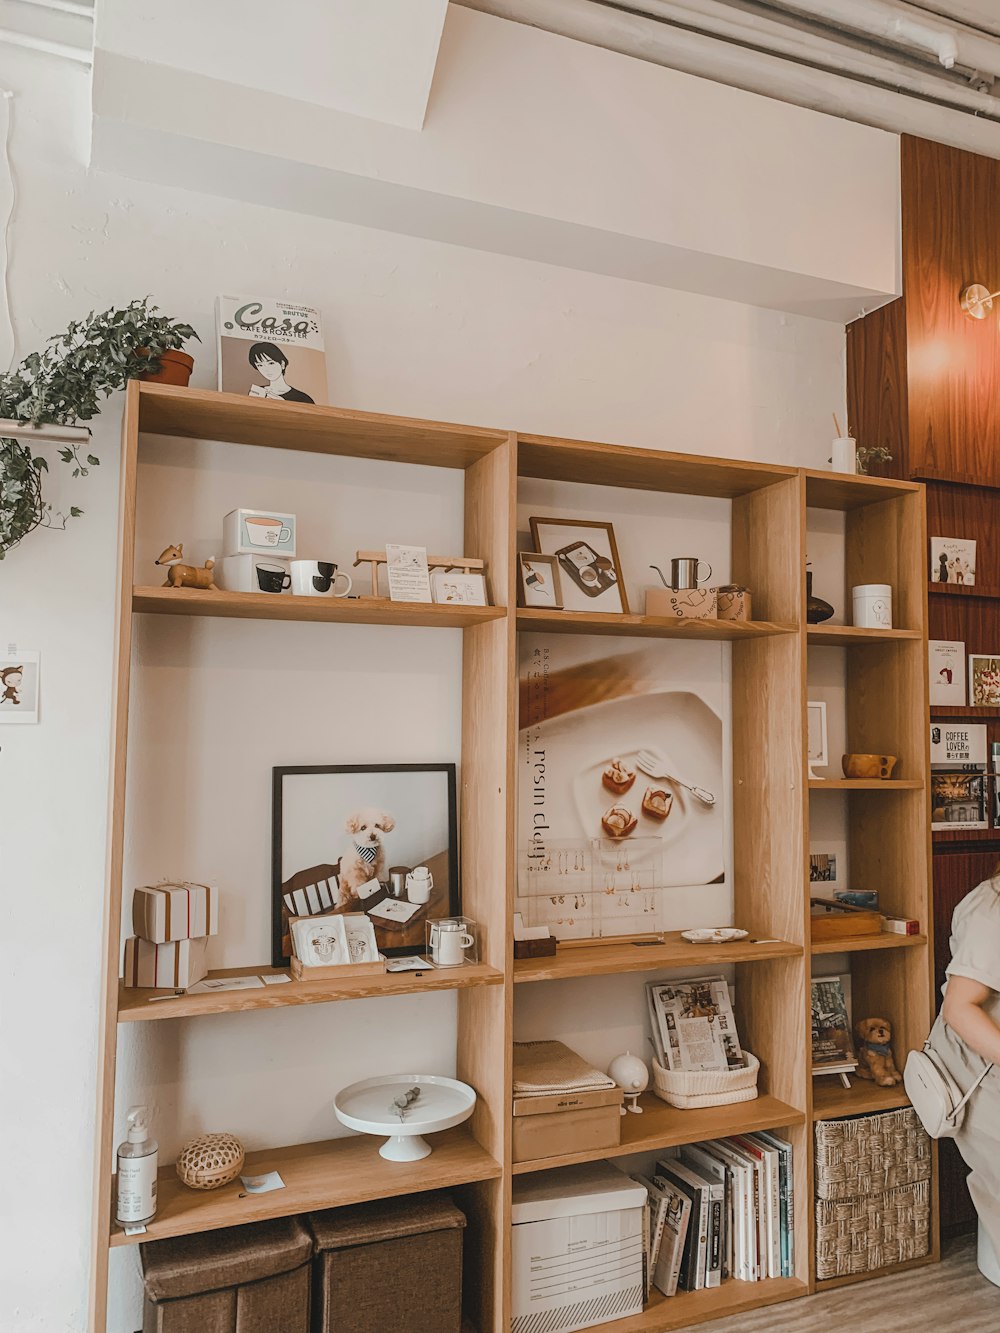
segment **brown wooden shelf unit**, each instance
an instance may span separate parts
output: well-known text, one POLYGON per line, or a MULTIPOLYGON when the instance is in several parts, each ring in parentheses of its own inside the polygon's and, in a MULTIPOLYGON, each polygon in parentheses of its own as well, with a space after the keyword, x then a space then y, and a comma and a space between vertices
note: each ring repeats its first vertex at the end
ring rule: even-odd
MULTIPOLYGON (((586 979, 596 989, 609 977, 694 967, 734 966, 737 1027, 762 1064, 757 1100, 688 1113, 645 1095, 643 1115, 624 1117, 619 1157, 724 1134, 779 1128, 795 1148, 795 1276, 652 1299, 642 1314, 607 1326, 615 1333, 661 1333, 805 1295, 814 1288, 811 1120, 904 1104, 901 1093, 856 1086, 850 1093, 813 1083, 810 1075, 808 854, 811 789, 846 792, 852 871, 858 883, 897 885, 887 908, 928 922, 920 939, 850 945, 856 1004, 893 1017, 898 1051, 921 1044, 932 1011, 928 901, 925 530, 922 487, 909 483, 479 428, 135 383, 127 391, 123 433, 114 750, 94 1212, 96 1235, 90 1320, 91 1333, 105 1333, 109 1249, 133 1241, 111 1225, 118 1025, 449 990, 456 996, 455 1069, 478 1093, 477 1111, 467 1125, 434 1138, 432 1156, 416 1164, 385 1163, 373 1138, 352 1137, 251 1153, 250 1170, 281 1170, 286 1190, 240 1199, 238 1185, 205 1195, 186 1190, 163 1165, 159 1210, 144 1239, 187 1235, 250 1220, 439 1188, 458 1188, 469 1213, 466 1314, 480 1333, 506 1333, 511 1322, 510 1197, 512 1176, 607 1154, 574 1153, 539 1164, 511 1162, 512 1046, 516 1004, 545 998, 532 984, 586 979), (330 662, 351 649, 353 625, 461 629, 462 710, 460 844, 464 911, 482 926, 481 964, 452 973, 396 974, 337 983, 303 983, 152 1001, 148 992, 121 990, 119 961, 128 838, 139 816, 125 787, 134 653, 146 663, 204 634, 237 635, 280 652, 281 620, 328 625, 330 662), (515 964, 510 956, 515 876, 516 636, 540 631, 664 638, 680 653, 684 641, 719 640, 731 656, 733 889, 735 919, 750 938, 724 947, 691 945, 672 932, 650 947, 609 941, 515 964), (207 441, 254 467, 257 448, 328 455, 334 484, 338 457, 462 471, 465 551, 486 561, 494 606, 480 608, 180 591, 136 585, 136 527, 148 550, 154 460, 170 456, 171 440, 207 441), (516 609, 517 494, 519 477, 724 499, 731 514, 730 578, 752 589, 755 621, 743 625, 516 609), (887 783, 809 782, 805 750, 806 661, 809 644, 845 647, 850 748, 901 756, 903 778, 887 783), (846 514, 846 582, 892 582, 899 630, 883 633, 804 623, 807 508, 830 508, 846 514)), ((142 690, 158 690, 162 673, 142 673, 142 690)), ((180 444, 193 468, 201 467, 199 449, 180 444)))

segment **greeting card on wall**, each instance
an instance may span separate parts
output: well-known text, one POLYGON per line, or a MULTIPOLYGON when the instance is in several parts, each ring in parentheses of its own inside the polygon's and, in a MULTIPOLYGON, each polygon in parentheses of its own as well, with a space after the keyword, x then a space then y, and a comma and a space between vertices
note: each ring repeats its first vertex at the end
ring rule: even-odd
POLYGON ((325 403, 327 399, 326 358, 319 310, 284 300, 259 297, 232 297, 220 295, 217 299, 218 369, 219 387, 221 391, 294 403, 325 403))
POLYGON ((1000 658, 992 655, 969 654, 968 659, 969 683, 969 705, 975 707, 1000 707, 1000 658))
POLYGON ((519 671, 518 878, 516 907, 528 925, 547 925, 560 940, 664 930, 664 889, 721 883, 725 880, 726 796, 723 785, 723 720, 722 652, 716 644, 688 645, 683 657, 664 644, 608 655, 606 640, 592 637, 521 635, 519 671))
POLYGON ((976 541, 956 538, 931 536, 930 541, 930 580, 934 582, 971 586, 975 584, 976 561, 976 541))
POLYGON ((930 731, 930 760, 932 768, 972 769, 985 770, 987 762, 987 727, 983 724, 968 725, 963 723, 948 725, 932 723, 930 731))
POLYGON ((40 653, 33 650, 19 650, 12 644, 6 657, 0 657, 0 724, 28 724, 37 723, 39 719, 39 705, 40 653))
POLYGON ((929 653, 929 692, 931 705, 965 706, 966 701, 965 662, 965 641, 946 641, 930 640, 928 645, 929 653))

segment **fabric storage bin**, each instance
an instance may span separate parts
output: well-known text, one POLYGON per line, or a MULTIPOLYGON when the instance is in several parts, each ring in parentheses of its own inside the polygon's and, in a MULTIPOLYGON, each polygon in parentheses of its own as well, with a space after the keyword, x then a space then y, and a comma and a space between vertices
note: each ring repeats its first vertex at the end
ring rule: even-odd
POLYGON ((815 1123, 816 1262, 818 1279, 867 1273, 929 1253, 931 1143, 911 1107, 897 1111, 815 1123))
POLYGON ((288 1218, 141 1244, 140 1254, 145 1292, 143 1333, 309 1333, 311 1235, 297 1218, 288 1218))
POLYGON ((432 1195, 392 1199, 311 1214, 306 1220, 314 1238, 316 1254, 313 1273, 313 1333, 368 1333, 399 1328, 409 1333, 460 1333, 462 1321, 462 1252, 466 1218, 447 1196, 432 1195))

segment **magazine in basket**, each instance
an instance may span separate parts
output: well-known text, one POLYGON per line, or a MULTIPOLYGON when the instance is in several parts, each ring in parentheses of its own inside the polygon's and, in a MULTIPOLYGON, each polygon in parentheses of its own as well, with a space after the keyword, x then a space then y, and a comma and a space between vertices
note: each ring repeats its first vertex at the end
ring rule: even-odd
POLYGON ((728 984, 722 975, 703 978, 647 983, 647 993, 654 1049, 660 1066, 671 1071, 695 1071, 741 1069, 744 1062, 733 1013, 728 984))
POLYGON ((326 404, 327 400, 326 362, 320 312, 314 308, 285 300, 253 296, 235 297, 220 295, 217 301, 218 365, 219 387, 221 391, 285 402, 326 404))

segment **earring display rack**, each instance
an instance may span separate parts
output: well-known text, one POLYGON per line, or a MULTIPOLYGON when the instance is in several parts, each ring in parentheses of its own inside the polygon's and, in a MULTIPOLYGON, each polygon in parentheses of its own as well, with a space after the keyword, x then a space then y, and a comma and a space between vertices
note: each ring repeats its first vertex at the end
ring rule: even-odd
MULTIPOLYGON (((920 485, 485 429, 132 382, 124 412, 110 850, 105 923, 90 1329, 106 1330, 108 1261, 111 1248, 321 1208, 442 1188, 453 1189, 469 1219, 465 1283, 468 1321, 480 1333, 507 1333, 511 1319, 511 1188, 513 1175, 608 1155, 582 1153, 513 1166, 511 1148, 513 1006, 524 985, 587 976, 597 990, 603 976, 733 964, 739 1034, 762 1063, 757 1101, 682 1112, 644 1093, 644 1115, 623 1117, 620 1156, 725 1135, 779 1128, 795 1150, 795 1276, 653 1298, 641 1314, 605 1326, 613 1333, 660 1333, 801 1296, 820 1287, 812 1260, 812 1120, 905 1105, 905 1094, 857 1082, 851 1090, 814 1086, 810 1076, 808 812, 816 801, 843 801, 848 817, 851 864, 859 882, 881 885, 884 910, 928 923, 921 941, 894 935, 877 951, 861 940, 839 942, 851 959, 855 1010, 892 1016, 899 1053, 922 1042, 931 1017, 924 501, 920 485), (400 973, 318 984, 304 997, 301 984, 173 998, 143 1009, 119 983, 125 847, 138 816, 125 797, 134 619, 163 615, 329 623, 332 672, 354 624, 462 628, 461 869, 464 912, 480 924, 480 964, 428 977, 400 973), (690 945, 672 931, 652 946, 613 940, 514 963, 511 951, 516 880, 526 876, 516 852, 517 632, 538 631, 730 642, 732 651, 732 878, 735 918, 750 938, 728 946, 690 945), (118 1024, 153 1019, 192 1022, 204 1015, 415 992, 430 987, 455 989, 456 1074, 478 1091, 476 1112, 467 1124, 438 1137, 430 1158, 406 1165, 383 1163, 373 1139, 353 1137, 256 1151, 253 1171, 280 1170, 286 1189, 241 1200, 233 1186, 204 1195, 183 1189, 163 1167, 159 1211, 144 1237, 126 1237, 112 1221, 118 1024), (153 436, 303 452, 338 457, 457 469, 464 474, 464 550, 485 561, 495 606, 471 607, 158 589, 134 585, 137 491, 144 440, 153 436), (516 608, 517 479, 538 478, 677 495, 710 496, 731 502, 731 579, 753 590, 755 622, 706 622, 516 608), (861 582, 891 582, 899 630, 838 634, 805 623, 805 548, 807 507, 846 513, 847 588, 861 582), (849 749, 901 755, 896 781, 880 785, 806 781, 806 655, 814 644, 846 653, 849 749)), ((591 851, 592 892, 604 897, 603 874, 629 893, 628 871, 606 867, 591 851)), ((932 1252, 924 1262, 938 1258, 935 1198, 932 1252)))

